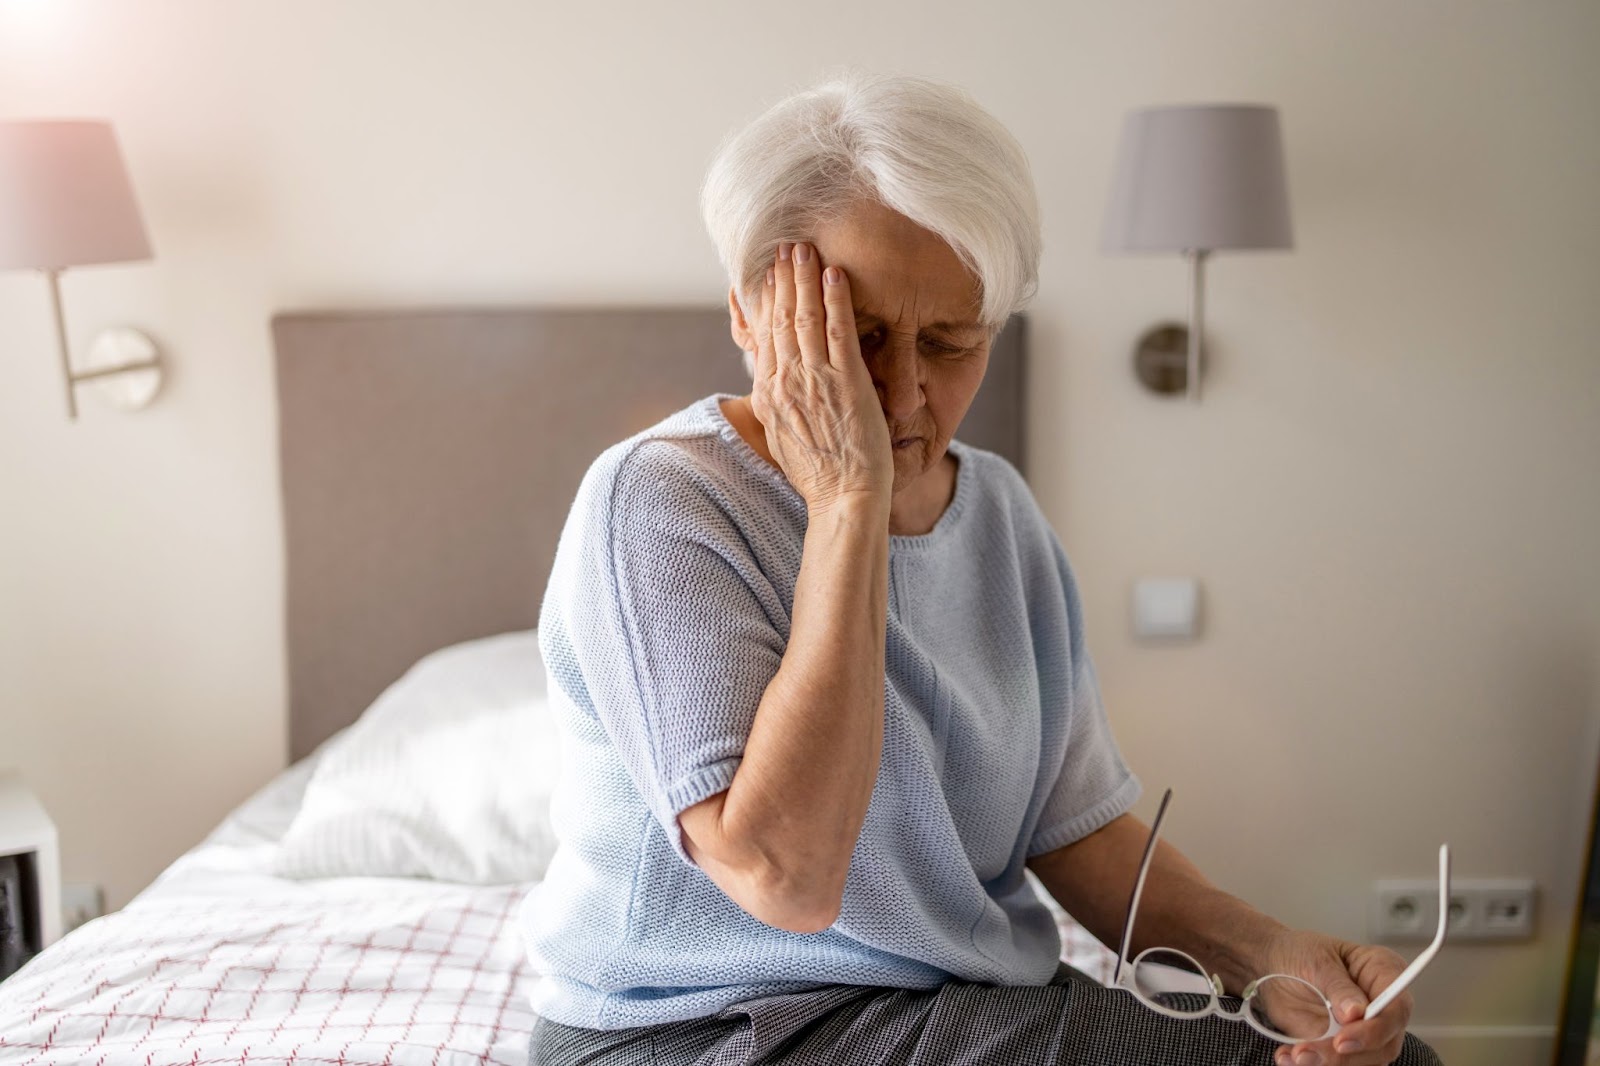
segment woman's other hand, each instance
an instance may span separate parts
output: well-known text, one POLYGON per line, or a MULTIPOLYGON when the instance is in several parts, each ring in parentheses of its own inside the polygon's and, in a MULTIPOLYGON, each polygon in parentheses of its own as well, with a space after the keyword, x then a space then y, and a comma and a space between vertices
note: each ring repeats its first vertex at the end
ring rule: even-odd
MULTIPOLYGON (((1405 959, 1389 949, 1346 941, 1315 932, 1286 929, 1271 941, 1260 961, 1263 973, 1283 973, 1300 977, 1321 990, 1331 1004, 1342 1029, 1330 1040, 1286 1045, 1276 1053, 1275 1062, 1282 1066, 1388 1066, 1399 1056, 1414 1002, 1408 992, 1400 994, 1372 1019, 1362 1020, 1368 1004, 1386 989, 1406 967, 1405 959)), ((1327 1011, 1306 989, 1303 1003, 1295 993, 1273 997, 1267 988, 1261 995, 1268 1015, 1291 1032, 1301 1027, 1287 1015, 1303 1011, 1318 1029, 1326 1022, 1315 1018, 1327 1011)))
POLYGON ((837 266, 825 272, 814 245, 780 245, 764 286, 755 332, 758 344, 751 408, 764 429, 769 451, 813 514, 859 494, 886 501, 893 488, 894 466, 888 426, 871 377, 861 355, 848 279, 837 266))

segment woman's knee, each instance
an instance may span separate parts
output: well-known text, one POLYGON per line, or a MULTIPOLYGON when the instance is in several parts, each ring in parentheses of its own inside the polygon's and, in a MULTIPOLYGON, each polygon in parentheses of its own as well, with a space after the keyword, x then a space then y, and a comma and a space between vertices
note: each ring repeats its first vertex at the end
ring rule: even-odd
POLYGON ((1404 1037, 1400 1055, 1395 1061, 1394 1066, 1443 1066, 1439 1056, 1428 1044, 1408 1032, 1404 1037))

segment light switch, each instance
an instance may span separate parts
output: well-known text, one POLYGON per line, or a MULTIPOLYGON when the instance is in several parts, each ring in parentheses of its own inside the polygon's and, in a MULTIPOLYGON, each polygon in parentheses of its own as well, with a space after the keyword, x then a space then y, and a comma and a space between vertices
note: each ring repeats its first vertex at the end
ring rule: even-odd
POLYGON ((1195 638, 1198 630, 1198 582, 1191 578, 1146 578, 1137 580, 1134 587, 1133 615, 1135 636, 1143 638, 1195 638))

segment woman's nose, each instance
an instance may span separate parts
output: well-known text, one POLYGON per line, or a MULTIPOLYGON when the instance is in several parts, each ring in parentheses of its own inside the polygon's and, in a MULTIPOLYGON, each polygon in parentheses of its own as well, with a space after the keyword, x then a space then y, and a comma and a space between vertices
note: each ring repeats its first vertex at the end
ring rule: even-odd
POLYGON ((882 407, 890 424, 904 424, 924 405, 918 365, 914 356, 908 358, 897 354, 884 353, 873 368, 873 377, 882 407))

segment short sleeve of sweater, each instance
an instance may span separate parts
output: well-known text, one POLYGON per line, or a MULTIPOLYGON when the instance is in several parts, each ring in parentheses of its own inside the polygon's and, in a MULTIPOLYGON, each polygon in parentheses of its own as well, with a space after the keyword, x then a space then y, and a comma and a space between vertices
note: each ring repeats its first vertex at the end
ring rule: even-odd
POLYGON ((1062 546, 1052 531, 1050 537, 1066 601, 1070 661, 1072 676, 1067 739, 1063 757, 1027 851, 1030 858, 1077 841, 1112 821, 1131 807, 1141 794, 1141 784, 1124 762, 1109 725, 1099 690, 1094 667, 1084 639, 1083 612, 1075 577, 1062 546))
POLYGON ((603 456, 586 478, 564 532, 540 621, 554 680, 590 709, 614 744, 632 782, 677 854, 689 864, 676 815, 730 786, 738 766, 762 695, 781 663, 785 641, 768 613, 776 608, 754 556, 717 493, 714 479, 696 471, 693 455, 669 441, 656 440, 603 456), (565 664, 574 676, 564 682, 559 674, 565 664))

